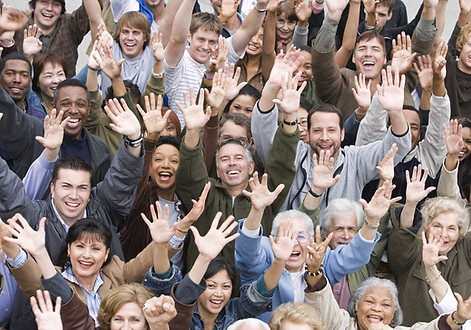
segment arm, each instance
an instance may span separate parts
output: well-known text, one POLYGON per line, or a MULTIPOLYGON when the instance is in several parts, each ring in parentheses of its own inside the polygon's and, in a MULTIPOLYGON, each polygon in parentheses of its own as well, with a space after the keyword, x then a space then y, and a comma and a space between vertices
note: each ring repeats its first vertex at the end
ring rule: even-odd
MULTIPOLYGON (((165 7, 163 11, 159 26, 159 32, 162 36, 162 43, 165 49, 168 44, 171 37, 172 28, 174 24, 174 20, 176 17, 176 15, 184 0, 173 0, 168 2, 167 2, 165 7)), ((158 72, 157 70, 153 72, 158 72)))
POLYGON ((418 61, 419 65, 414 62, 414 69, 416 70, 422 90, 421 100, 420 107, 421 110, 430 110, 430 99, 432 95, 433 77, 432 61, 430 55, 423 55, 418 57, 418 61))
POLYGON ((349 10, 347 21, 345 27, 342 43, 342 45, 335 55, 335 61, 339 68, 345 67, 354 49, 356 41, 359 21, 360 7, 360 1, 356 0, 351 0, 349 10))
MULTIPOLYGON (((355 145, 358 146, 366 145, 373 142, 378 141, 384 138, 387 133, 388 129, 387 127, 388 113, 382 106, 378 99, 378 93, 375 93, 372 98, 370 107, 368 109, 364 118, 360 122, 356 140, 355 145)), ((361 114, 361 110, 357 111, 361 114)), ((355 113, 357 113, 356 109, 355 113)))
POLYGON ((38 39, 41 33, 41 29, 36 26, 37 25, 31 26, 24 30, 23 45, 23 52, 30 62, 32 62, 35 55, 40 53, 42 49, 42 42, 38 39))
POLYGON ((458 178, 459 154, 463 147, 464 143, 462 139, 462 127, 458 124, 457 120, 450 120, 450 129, 449 133, 445 123, 443 126, 448 153, 443 163, 441 170, 437 187, 437 196, 446 196, 457 199, 461 199, 458 183, 458 178))
POLYGON ((187 42, 191 19, 192 11, 196 0, 183 0, 183 2, 180 6, 175 16, 174 22, 172 28, 170 39, 166 48, 165 49, 165 60, 167 64, 171 67, 175 67, 180 61, 184 53, 187 42))
POLYGON ((105 26, 104 19, 103 21, 102 14, 102 9, 99 1, 97 0, 83 0, 83 5, 85 8, 88 17, 92 42, 96 39, 97 34, 99 30, 99 25, 105 26))
POLYGON ((308 0, 310 1, 306 4, 306 2, 302 1, 297 2, 294 9, 298 20, 297 24, 295 28, 292 40, 292 44, 297 47, 306 46, 308 45, 308 33, 309 27, 308 20, 311 15, 312 11, 312 0, 308 0))
POLYGON ((276 28, 277 12, 283 2, 280 0, 272 0, 269 4, 265 21, 263 31, 264 38, 262 48, 262 74, 264 81, 268 81, 273 66, 275 61, 276 55, 275 51, 276 37, 276 28))

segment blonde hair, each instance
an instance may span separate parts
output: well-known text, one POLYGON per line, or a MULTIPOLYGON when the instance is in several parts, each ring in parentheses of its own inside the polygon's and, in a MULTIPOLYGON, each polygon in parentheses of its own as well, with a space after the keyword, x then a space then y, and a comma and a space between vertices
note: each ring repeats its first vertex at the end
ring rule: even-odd
POLYGON ((468 41, 469 38, 471 34, 471 24, 467 23, 463 28, 462 26, 461 30, 458 35, 456 43, 455 52, 457 56, 459 56, 464 46, 468 41))
POLYGON ((100 325, 100 329, 105 330, 110 330, 111 319, 126 303, 135 303, 139 306, 142 307, 147 300, 153 297, 150 291, 140 284, 135 283, 121 285, 115 288, 102 300, 98 313, 97 319, 100 325))
POLYGON ((212 14, 205 12, 199 12, 192 15, 189 32, 192 36, 199 28, 206 31, 213 31, 220 35, 222 31, 223 27, 223 23, 219 18, 212 14))
POLYGON ((299 324, 304 323, 308 324, 313 330, 326 330, 325 324, 320 315, 318 311, 313 307, 309 305, 304 303, 299 302, 297 303, 286 303, 281 305, 274 311, 270 320, 269 325, 271 330, 279 330, 284 322, 288 321, 299 324))
POLYGON ((115 35, 115 40, 119 45, 119 37, 122 31, 125 26, 131 28, 143 31, 145 42, 144 40, 143 49, 146 48, 150 41, 150 25, 149 21, 145 15, 139 12, 135 11, 130 11, 123 14, 117 23, 115 35))
POLYGON ((422 224, 420 229, 420 233, 427 230, 433 220, 434 219, 441 214, 446 213, 451 213, 456 215, 458 220, 459 234, 460 239, 465 235, 469 228, 470 221, 470 217, 469 210, 464 201, 453 199, 446 197, 437 197, 426 200, 421 209, 422 219, 422 224))

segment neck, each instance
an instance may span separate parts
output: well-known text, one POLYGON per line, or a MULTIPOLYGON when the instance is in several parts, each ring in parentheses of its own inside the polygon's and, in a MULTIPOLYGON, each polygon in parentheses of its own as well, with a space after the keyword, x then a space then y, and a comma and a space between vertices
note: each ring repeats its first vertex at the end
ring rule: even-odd
POLYGON ((199 308, 198 311, 200 315, 203 320, 205 329, 213 329, 215 324, 216 319, 218 315, 219 314, 216 314, 210 313, 203 309, 199 308))
POLYGON ((228 191, 232 198, 233 197, 240 195, 244 189, 246 189, 248 185, 248 182, 245 182, 241 184, 236 186, 229 186, 224 183, 223 184, 224 186, 228 191))
POLYGON ((247 58, 247 66, 257 66, 257 68, 258 68, 261 58, 261 54, 257 54, 259 55, 249 55, 247 58))
POLYGON ((26 111, 26 101, 24 97, 23 99, 16 102, 15 102, 18 108, 19 108, 24 111, 26 111))
POLYGON ((51 112, 53 108, 53 99, 47 95, 41 93, 41 98, 45 107, 46 107, 47 114, 50 115, 51 112))
POLYGON ((74 275, 76 278, 79 284, 85 288, 88 292, 92 292, 94 287, 94 285, 98 276, 98 273, 85 278, 79 277, 81 276, 76 276, 74 272, 74 275))
POLYGON ((227 20, 224 25, 226 28, 227 29, 233 31, 238 29, 241 25, 241 23, 236 13, 234 15, 227 19, 227 20))
POLYGON ((159 197, 169 201, 173 201, 175 196, 175 187, 168 189, 160 189, 157 185, 157 190, 156 188, 159 197))
POLYGON ((154 22, 156 22, 159 26, 162 18, 162 14, 164 10, 164 1, 162 0, 159 4, 159 5, 153 7, 149 7, 149 8, 152 12, 154 16, 154 22))
POLYGON ((459 60, 458 59, 457 65, 459 70, 465 73, 466 74, 471 74, 471 68, 469 68, 463 65, 461 61, 459 60))
POLYGON ((56 25, 54 23, 54 25, 50 27, 46 27, 40 24, 34 18, 34 24, 36 24, 41 30, 41 34, 45 35, 48 34, 53 31, 56 25))

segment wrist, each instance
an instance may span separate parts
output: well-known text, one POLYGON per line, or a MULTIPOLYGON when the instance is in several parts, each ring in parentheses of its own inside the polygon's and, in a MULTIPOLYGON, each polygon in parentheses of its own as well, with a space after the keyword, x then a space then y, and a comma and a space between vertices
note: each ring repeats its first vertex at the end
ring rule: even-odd
POLYGON ((371 218, 367 216, 364 221, 364 223, 367 228, 377 230, 379 227, 379 223, 380 219, 371 218))
POLYGON ((320 188, 312 186, 309 191, 309 194, 313 195, 312 196, 317 198, 322 196, 322 195, 325 191, 325 189, 320 188))
POLYGON ((451 315, 452 320, 456 325, 460 326, 464 325, 464 324, 467 320, 459 315, 458 311, 454 311, 451 315))
POLYGON ((308 21, 298 21, 297 25, 298 25, 299 28, 303 28, 303 29, 308 27, 308 21))

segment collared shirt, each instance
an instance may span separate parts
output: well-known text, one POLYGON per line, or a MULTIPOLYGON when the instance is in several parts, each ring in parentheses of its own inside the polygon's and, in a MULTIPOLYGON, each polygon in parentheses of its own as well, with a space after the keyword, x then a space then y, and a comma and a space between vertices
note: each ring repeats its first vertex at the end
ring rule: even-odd
POLYGON ((67 267, 62 273, 62 276, 69 281, 76 284, 81 287, 84 293, 87 303, 89 314, 95 321, 96 326, 99 326, 97 319, 98 312, 102 299, 99 294, 98 291, 102 284, 104 283, 101 270, 100 271, 95 281, 94 286, 91 292, 84 288, 77 280, 72 271, 71 267, 67 267))
POLYGON ((42 48, 41 53, 45 53, 47 49, 47 47, 52 36, 57 28, 57 24, 56 26, 50 33, 46 34, 41 34, 39 37, 39 39, 42 43, 42 48))
POLYGON ((304 302, 304 290, 306 289, 307 285, 305 280, 304 279, 304 271, 296 272, 288 272, 285 268, 284 272, 286 272, 292 283, 294 291, 294 302, 304 302))
MULTIPOLYGON (((55 211, 56 216, 59 220, 67 233, 70 227, 71 226, 68 226, 59 214, 56 208, 55 207, 53 198, 51 198, 51 202, 53 207, 54 213, 55 211)), ((87 213, 85 208, 82 218, 86 218, 87 217, 87 213)))

